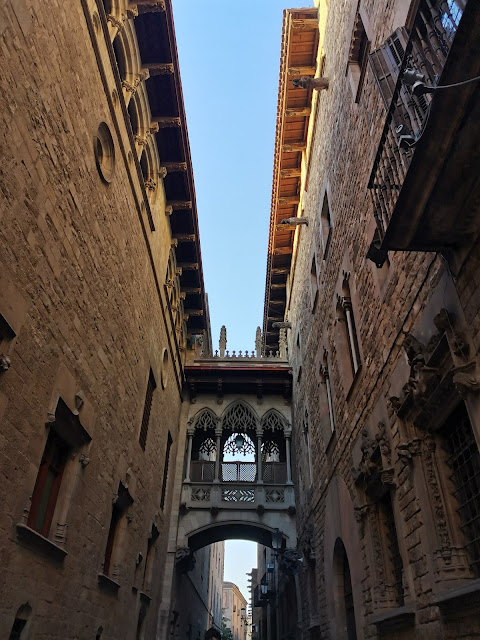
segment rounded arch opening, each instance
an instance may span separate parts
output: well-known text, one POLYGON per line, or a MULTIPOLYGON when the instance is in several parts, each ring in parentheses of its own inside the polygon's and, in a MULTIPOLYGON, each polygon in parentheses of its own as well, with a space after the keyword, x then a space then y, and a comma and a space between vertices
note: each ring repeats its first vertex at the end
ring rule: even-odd
MULTIPOLYGON (((188 538, 188 544, 189 548, 192 552, 219 541, 226 540, 245 540, 255 542, 269 548, 273 548, 272 541, 272 534, 275 533, 275 528, 242 521, 233 520, 228 522, 224 522, 207 526, 197 530, 191 533, 188 538)), ((282 539, 281 548, 284 549, 288 546, 288 536, 282 533, 282 539)))

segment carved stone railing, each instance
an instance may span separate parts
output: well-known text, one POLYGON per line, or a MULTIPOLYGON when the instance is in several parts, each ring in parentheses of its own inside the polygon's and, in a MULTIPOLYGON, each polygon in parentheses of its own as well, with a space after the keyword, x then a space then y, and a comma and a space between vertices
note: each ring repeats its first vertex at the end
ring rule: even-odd
POLYGON ((369 182, 369 188, 373 201, 375 218, 378 232, 375 244, 369 252, 369 258, 380 263, 386 258, 375 255, 375 250, 382 242, 413 156, 415 146, 427 123, 432 95, 414 91, 411 69, 424 76, 423 83, 429 87, 435 87, 442 72, 462 14, 460 4, 467 4, 463 0, 459 3, 452 0, 421 0, 407 43, 404 56, 399 68, 396 82, 369 182))
POLYGON ((238 509, 256 510, 263 513, 264 510, 283 510, 295 507, 294 489, 292 485, 276 485, 234 482, 221 482, 217 483, 185 483, 182 490, 182 505, 189 509, 205 508, 238 509))
POLYGON ((286 360, 286 356, 282 356, 279 351, 274 351, 270 350, 265 354, 258 354, 252 350, 249 354, 248 350, 243 351, 239 349, 238 353, 234 349, 231 354, 226 350, 223 356, 220 356, 217 349, 212 357, 216 360, 254 360, 258 361, 273 360, 286 360))

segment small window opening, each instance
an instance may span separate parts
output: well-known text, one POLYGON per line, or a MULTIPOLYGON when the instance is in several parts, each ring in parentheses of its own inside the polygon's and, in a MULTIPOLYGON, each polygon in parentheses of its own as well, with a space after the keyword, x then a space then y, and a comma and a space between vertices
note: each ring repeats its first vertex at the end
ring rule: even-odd
POLYGON ((63 439, 51 428, 47 440, 32 496, 31 506, 27 523, 29 527, 46 537, 48 536, 64 470, 70 449, 63 439))
POLYGON ((362 90, 366 72, 370 44, 359 12, 357 10, 351 42, 349 57, 349 64, 356 92, 355 97, 355 102, 359 102, 362 90))
POLYGON ((168 472, 170 453, 171 448, 173 441, 171 435, 169 431, 167 438, 167 444, 165 454, 164 469, 161 494, 160 508, 163 510, 164 508, 167 490, 168 472))
POLYGON ((325 261, 331 238, 332 228, 333 227, 332 222, 329 204, 327 194, 325 194, 321 211, 321 235, 323 250, 323 258, 325 261))
POLYGON ((19 608, 16 614, 14 622, 12 626, 11 631, 9 636, 9 640, 22 640, 26 639, 28 630, 27 626, 32 610, 30 605, 26 603, 19 608))
POLYGON ((150 369, 145 398, 144 409, 142 419, 141 427, 139 437, 139 442, 142 450, 145 450, 149 425, 151 411, 153 400, 153 394, 156 388, 156 383, 153 374, 152 370, 150 369))

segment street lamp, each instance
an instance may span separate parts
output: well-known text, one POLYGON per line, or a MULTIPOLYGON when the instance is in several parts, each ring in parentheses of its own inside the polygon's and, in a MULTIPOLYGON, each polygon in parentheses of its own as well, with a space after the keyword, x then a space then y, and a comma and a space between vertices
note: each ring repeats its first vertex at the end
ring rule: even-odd
POLYGON ((281 550, 283 541, 283 532, 282 532, 277 528, 275 528, 271 535, 272 539, 272 547, 276 553, 277 555, 280 550, 281 550))
POLYGON ((244 438, 242 434, 237 434, 235 438, 235 444, 237 451, 238 452, 239 452, 243 449, 245 442, 244 438))

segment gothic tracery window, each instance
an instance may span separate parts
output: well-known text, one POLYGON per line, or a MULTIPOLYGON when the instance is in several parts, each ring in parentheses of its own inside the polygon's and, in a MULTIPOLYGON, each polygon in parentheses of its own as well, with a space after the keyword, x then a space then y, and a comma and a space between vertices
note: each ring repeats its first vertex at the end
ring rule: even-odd
POLYGON ((236 403, 228 408, 223 418, 222 423, 223 428, 234 431, 245 431, 249 429, 256 429, 257 423, 256 418, 253 412, 249 407, 242 403, 236 403))

